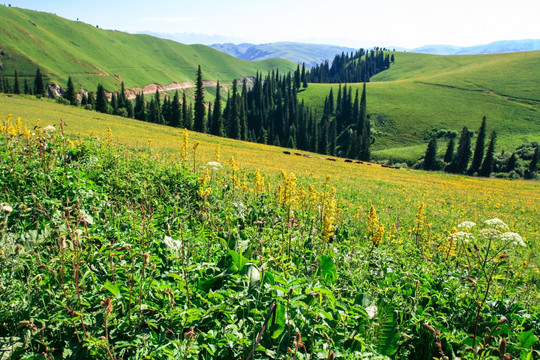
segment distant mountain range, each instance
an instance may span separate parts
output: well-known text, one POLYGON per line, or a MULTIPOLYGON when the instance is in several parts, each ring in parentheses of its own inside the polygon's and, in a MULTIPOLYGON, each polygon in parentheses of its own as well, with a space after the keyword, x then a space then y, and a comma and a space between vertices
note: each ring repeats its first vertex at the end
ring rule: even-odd
POLYGON ((514 52, 533 51, 540 50, 540 39, 526 39, 524 40, 505 40, 493 42, 488 44, 463 47, 448 45, 429 45, 405 51, 419 53, 443 55, 472 55, 483 54, 506 53, 514 52))
MULTIPOLYGON (((187 33, 177 33, 173 34, 149 32, 142 33, 187 44, 204 44, 223 52, 244 60, 254 61, 275 58, 286 59, 298 64, 305 63, 308 68, 327 60, 332 60, 336 54, 359 50, 355 48, 333 45, 329 45, 294 42, 278 42, 262 44, 240 43, 240 39, 233 39, 218 35, 210 35, 187 33)), ((526 39, 524 40, 503 40, 481 45, 470 46, 436 45, 428 45, 412 49, 388 46, 384 48, 417 53, 441 55, 472 55, 517 52, 540 50, 540 39, 526 39)))
POLYGON ((229 54, 241 59, 251 61, 278 58, 285 59, 300 64, 304 63, 309 68, 328 60, 333 60, 335 55, 344 52, 349 52, 359 50, 352 48, 330 45, 312 44, 292 42, 277 42, 257 45, 246 43, 236 45, 231 43, 209 45, 213 48, 229 54))

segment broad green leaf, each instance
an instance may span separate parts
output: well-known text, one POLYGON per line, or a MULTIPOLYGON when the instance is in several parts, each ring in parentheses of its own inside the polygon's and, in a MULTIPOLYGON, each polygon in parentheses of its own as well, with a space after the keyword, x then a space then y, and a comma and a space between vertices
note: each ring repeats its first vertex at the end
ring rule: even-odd
POLYGON ((116 300, 121 298, 121 294, 120 290, 117 285, 111 283, 107 280, 105 284, 104 283, 104 288, 110 292, 116 300))
POLYGON ((286 322, 285 314, 286 310, 284 306, 280 304, 277 304, 275 312, 276 312, 275 317, 275 322, 271 329, 273 330, 272 335, 271 334, 272 339, 277 339, 283 332, 285 328, 286 322))
POLYGON ((535 344, 538 340, 538 339, 534 334, 534 329, 532 329, 526 332, 522 332, 518 337, 519 342, 520 342, 522 347, 527 349, 531 348, 533 344, 535 344))
POLYGON ((337 279, 337 271, 333 260, 330 256, 323 255, 319 257, 319 262, 320 264, 318 270, 318 274, 323 278, 325 282, 330 283, 334 283, 337 279))

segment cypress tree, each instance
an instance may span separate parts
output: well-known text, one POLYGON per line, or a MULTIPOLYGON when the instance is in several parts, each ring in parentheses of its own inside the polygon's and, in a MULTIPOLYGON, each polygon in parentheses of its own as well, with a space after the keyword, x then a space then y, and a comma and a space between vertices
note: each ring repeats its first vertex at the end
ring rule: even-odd
POLYGON ((212 123, 213 114, 212 113, 212 102, 209 102, 208 105, 208 109, 207 118, 206 127, 207 131, 211 129, 212 123))
POLYGON ((46 90, 44 81, 39 66, 36 71, 36 74, 34 80, 34 94, 39 97, 40 96, 46 96, 46 90))
POLYGON ((4 77, 3 88, 4 86, 4 92, 7 93, 12 93, 12 89, 10 84, 9 81, 8 77, 4 77))
POLYGON ((194 122, 193 129, 198 132, 205 133, 206 131, 205 117, 204 94, 203 84, 202 77, 202 72, 199 64, 197 72, 196 86, 195 99, 195 107, 194 122))
POLYGON ((125 106, 128 118, 133 118, 134 116, 134 109, 133 104, 130 100, 126 100, 125 106))
POLYGON ((294 88, 298 90, 300 88, 301 84, 301 77, 300 68, 299 64, 297 64, 297 68, 294 74, 294 88))
POLYGON ((505 170, 506 172, 510 172, 514 170, 515 170, 517 163, 517 158, 515 153, 512 153, 511 157, 508 160, 505 170))
POLYGON ((190 113, 190 109, 185 92, 183 92, 182 115, 183 123, 183 127, 189 130, 193 129, 192 128, 192 114, 190 113))
MULTIPOLYGON (((28 95, 32 95, 32 89, 29 84, 27 79, 25 77, 24 84, 24 94, 28 95)), ((1 93, 1 89, 0 91, 1 93)))
POLYGON ((64 98, 69 101, 70 105, 78 105, 77 97, 76 94, 73 82, 71 76, 69 76, 68 79, 66 90, 64 94, 64 98))
POLYGON ((241 137, 240 119, 239 118, 238 103, 237 82, 235 78, 233 81, 232 94, 230 101, 230 109, 228 112, 228 122, 229 126, 228 133, 228 137, 235 139, 240 139, 241 137))
POLYGON ((436 164, 437 144, 437 140, 434 136, 434 138, 432 138, 428 144, 424 158, 424 163, 423 165, 425 170, 431 171, 432 170, 436 170, 436 164))
POLYGON ((96 98, 94 93, 92 92, 88 92, 87 96, 88 98, 88 104, 90 105, 91 109, 95 109, 96 103, 96 98))
POLYGON ((467 174, 473 174, 476 172, 478 172, 482 164, 483 157, 484 153, 485 142, 486 132, 486 118, 484 115, 481 125, 479 129, 476 143, 472 161, 467 174))
POLYGON ((18 73, 15 69, 14 76, 14 80, 13 93, 16 94, 21 94, 21 90, 19 82, 18 73))
POLYGON ((303 63, 302 68, 301 76, 301 80, 303 88, 307 88, 308 86, 306 74, 305 63, 303 63))
POLYGON ((463 174, 467 168, 468 163, 471 155, 471 148, 470 150, 471 138, 470 133, 467 127, 463 127, 462 133, 459 142, 457 151, 452 163, 446 168, 447 171, 452 173, 459 174, 463 174))
POLYGON ((149 106, 148 121, 151 122, 161 124, 162 122, 162 116, 161 114, 160 107, 157 102, 158 100, 154 97, 150 102, 149 106))
POLYGON ((192 130, 193 128, 193 104, 189 104, 187 108, 186 120, 186 124, 190 125, 189 126, 189 129, 192 130))
POLYGON ((125 85, 123 81, 122 80, 121 86, 121 90, 118 97, 118 107, 121 108, 126 108, 129 101, 127 98, 125 90, 125 85))
POLYGON ((451 163, 453 160, 454 154, 455 142, 454 138, 451 138, 448 143, 446 151, 444 157, 444 162, 447 163, 451 163))
POLYGON ((216 94, 213 112, 213 117, 212 121, 211 134, 219 136, 223 136, 223 121, 221 111, 222 104, 221 103, 221 98, 219 80, 216 87, 216 94))
POLYGON ((175 94, 172 101, 171 108, 171 120, 170 125, 174 127, 178 127, 181 125, 182 121, 182 112, 178 90, 176 90, 175 94))
POLYGON ((111 98, 110 104, 112 108, 112 114, 118 114, 118 98, 116 93, 112 93, 111 98))
POLYGON ((96 102, 95 107, 96 111, 104 113, 108 113, 108 105, 109 105, 107 97, 105 91, 104 87, 100 84, 98 84, 96 96, 96 102))
POLYGON ((3 73, 0 73, 0 93, 3 93, 4 91, 4 78, 3 73))
POLYGON ((480 169, 479 168, 478 174, 479 176, 488 177, 489 177, 493 170, 494 154, 495 151, 496 133, 495 131, 492 131, 486 154, 480 169))
POLYGON ((366 83, 364 81, 363 88, 360 103, 360 107, 357 128, 359 129, 358 132, 359 141, 361 141, 361 146, 359 149, 359 159, 365 161, 369 161, 370 157, 371 133, 370 123, 367 117, 366 83))

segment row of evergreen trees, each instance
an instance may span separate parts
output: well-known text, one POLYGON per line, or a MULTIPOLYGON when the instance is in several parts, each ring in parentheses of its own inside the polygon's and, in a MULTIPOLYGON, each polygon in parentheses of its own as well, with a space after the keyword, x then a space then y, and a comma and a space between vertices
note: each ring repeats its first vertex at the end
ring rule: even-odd
MULTIPOLYGON (((476 136, 476 142, 473 153, 471 148, 472 144, 471 140, 474 135, 467 127, 463 127, 458 143, 457 151, 455 148, 455 141, 454 137, 450 138, 442 161, 437 156, 437 137, 433 137, 428 144, 425 155, 420 167, 426 170, 443 170, 450 173, 459 174, 465 174, 473 176, 489 177, 493 173, 507 173, 516 172, 518 165, 518 156, 515 152, 509 158, 504 158, 504 152, 497 158, 495 153, 496 137, 496 132, 492 130, 486 150, 487 121, 485 115, 476 136)), ((529 166, 518 176, 531 179, 536 177, 538 158, 538 145, 534 146, 533 154, 530 159, 529 166)))
MULTIPOLYGON (((232 87, 227 93, 227 99, 222 101, 222 89, 218 82, 216 88, 216 97, 214 103, 205 103, 201 68, 198 67, 194 103, 190 105, 184 92, 181 101, 177 90, 172 99, 166 96, 162 99, 158 90, 148 102, 142 93, 137 94, 134 103, 127 99, 123 83, 121 92, 111 94, 110 102, 103 87, 99 85, 95 94, 90 92, 82 96, 81 105, 98 111, 137 119, 231 138, 280 146, 326 154, 344 156, 357 159, 369 160, 370 154, 369 148, 372 143, 370 125, 367 115, 365 84, 361 97, 357 89, 353 99, 351 87, 339 86, 338 95, 335 101, 332 89, 326 99, 323 113, 321 118, 296 97, 299 91, 296 73, 302 79, 301 71, 282 75, 277 71, 268 73, 264 78, 262 74, 258 72, 248 87, 248 80, 244 78, 240 90, 237 80, 233 81, 232 87)), ((70 78, 63 96, 71 105, 76 97, 72 90, 73 86, 70 78)))
POLYGON ((24 77, 21 84, 21 80, 16 69, 12 78, 12 82, 10 81, 10 77, 6 75, 2 72, 0 75, 0 93, 15 94, 23 94, 41 96, 47 96, 47 88, 42 74, 38 66, 33 80, 33 84, 28 82, 28 77, 24 77))
POLYGON ((328 60, 312 68, 306 75, 306 81, 313 83, 350 83, 369 82, 371 77, 389 68, 391 64, 395 62, 395 58, 393 54, 384 53, 382 49, 375 48, 375 49, 368 51, 361 49, 355 52, 338 54, 334 58, 330 66, 328 60))

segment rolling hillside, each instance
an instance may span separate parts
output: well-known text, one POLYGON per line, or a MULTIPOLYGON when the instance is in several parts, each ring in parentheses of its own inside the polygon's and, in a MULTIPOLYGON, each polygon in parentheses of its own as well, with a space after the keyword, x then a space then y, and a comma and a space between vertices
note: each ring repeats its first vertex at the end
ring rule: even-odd
POLYGON ((203 45, 184 45, 173 41, 160 39, 146 35, 136 35, 115 31, 103 30, 84 23, 67 20, 52 14, 4 6, 0 6, 0 51, 2 55, 0 61, 5 75, 11 76, 16 68, 21 77, 34 77, 37 64, 51 81, 58 82, 63 86, 71 74, 75 83, 94 90, 99 82, 108 90, 116 90, 123 80, 127 87, 143 86, 151 83, 168 84, 173 82, 194 81, 197 66, 201 65, 206 80, 228 80, 253 75, 258 71, 266 72, 278 68, 283 71, 295 69, 296 65, 285 60, 270 60, 258 62, 243 61, 203 45))
MULTIPOLYGON (((483 116, 487 117, 489 130, 495 129, 498 133, 497 149, 511 151, 523 142, 540 141, 540 52, 466 56, 442 56, 397 52, 396 63, 389 69, 373 77, 367 87, 368 111, 371 115, 375 131, 374 155, 376 159, 391 159, 412 162, 422 156, 432 131, 443 130, 460 131, 464 125, 476 132, 483 116)), ((321 109, 324 98, 333 86, 335 95, 338 86, 327 84, 310 84, 307 90, 298 95, 316 109, 321 109)), ((352 84, 353 88, 361 88, 359 84, 352 84)))

